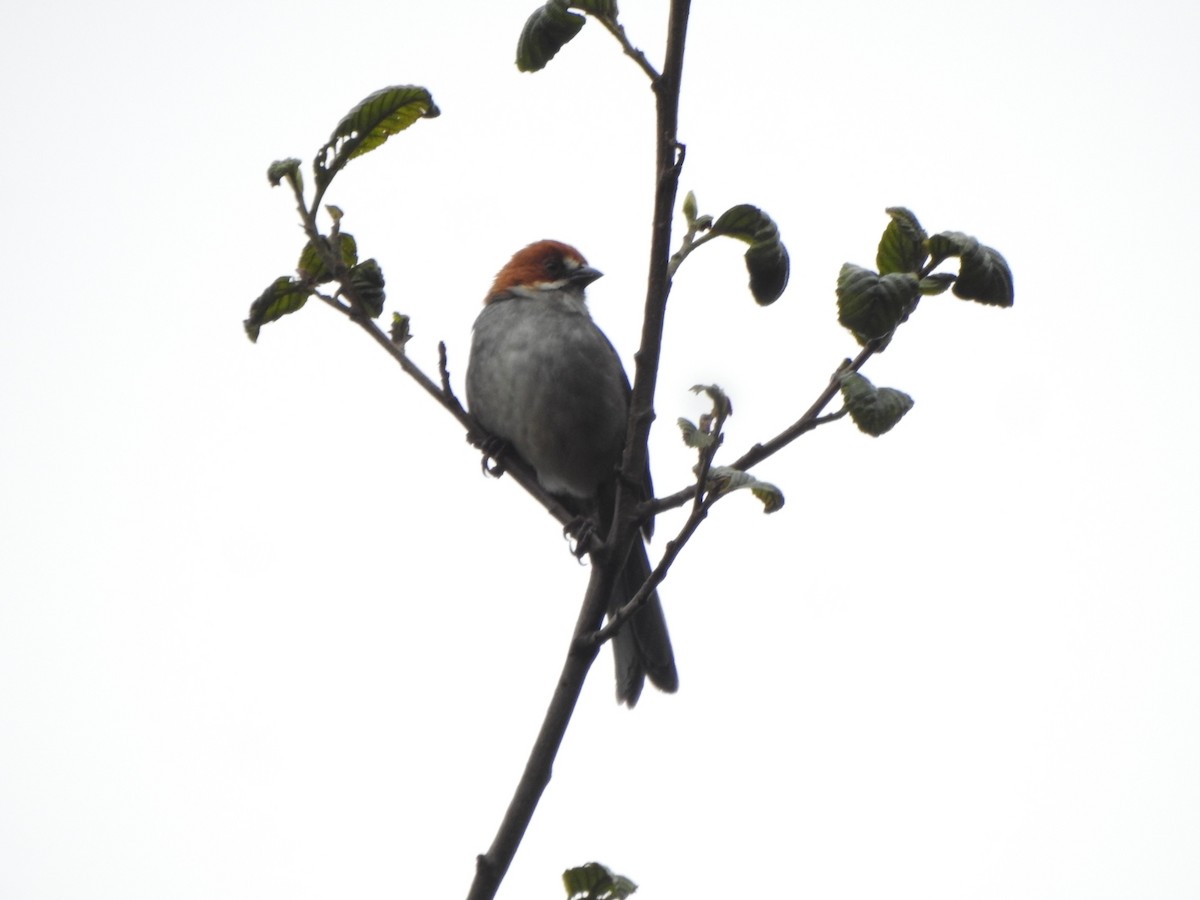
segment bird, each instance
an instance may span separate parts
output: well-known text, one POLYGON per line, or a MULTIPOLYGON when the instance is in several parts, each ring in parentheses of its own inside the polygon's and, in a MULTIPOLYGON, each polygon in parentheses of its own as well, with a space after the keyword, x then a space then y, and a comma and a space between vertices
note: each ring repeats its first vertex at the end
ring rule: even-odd
MULTIPOLYGON (((570 511, 607 533, 612 520, 619 466, 624 450, 631 386, 614 346, 590 317, 584 290, 601 276, 573 246, 547 238, 521 248, 497 274, 474 324, 466 377, 467 411, 486 434, 502 442, 535 470, 539 483, 570 511)), ((647 678, 662 691, 672 693, 678 689, 678 675, 662 606, 656 591, 613 637, 617 701, 634 708, 647 678)), ((647 523, 631 549, 608 602, 609 617, 634 595, 651 573, 645 542, 653 526, 647 523)), ((637 489, 644 500, 653 496, 648 462, 637 489)))

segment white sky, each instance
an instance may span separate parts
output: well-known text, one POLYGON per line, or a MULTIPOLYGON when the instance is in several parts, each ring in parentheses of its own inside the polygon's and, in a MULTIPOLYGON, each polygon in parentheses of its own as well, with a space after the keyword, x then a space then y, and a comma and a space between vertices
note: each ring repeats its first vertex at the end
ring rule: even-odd
MULTIPOLYGON (((388 306, 414 316, 413 358, 432 371, 441 338, 461 387, 470 325, 493 274, 517 247, 544 236, 570 241, 607 274, 589 293, 596 318, 631 362, 642 299, 651 184, 652 101, 642 75, 594 22, 539 76, 512 67, 516 36, 535 3, 215 3, 200 8, 158 3, 12 5, 0 67, 5 212, 0 229, 9 288, 0 310, 0 896, 9 899, 461 897, 503 811, 553 687, 585 580, 548 518, 510 482, 485 480, 459 429, 356 329, 317 305, 247 341, 240 322, 266 283, 291 268, 302 242, 290 196, 265 182, 272 159, 313 156, 341 115, 369 92, 395 82, 427 85, 443 111, 342 173, 328 198, 388 278, 388 306)), ((916 407, 893 434, 871 440, 844 422, 819 430, 760 468, 789 498, 773 518, 739 495, 720 505, 663 588, 683 685, 673 698, 649 691, 633 713, 615 705, 608 650, 589 682, 550 787, 501 896, 560 897, 562 869, 597 858, 641 884, 640 897, 797 896, 828 898, 1193 898, 1200 895, 1200 642, 1195 346, 1200 317, 1191 278, 1200 202, 1200 8, 1193 3, 742 3, 695 3, 680 127, 689 152, 682 182, 709 212, 752 201, 775 217, 794 260, 790 290, 768 311, 750 300, 737 244, 711 246, 688 262, 675 284, 651 450, 660 491, 682 487, 692 462, 671 423, 702 408, 687 387, 716 381, 734 397, 728 459, 796 418, 854 343, 836 324, 833 287, 843 261, 872 265, 886 205, 909 205, 929 230, 965 230, 1004 252, 1016 275, 1013 310, 932 298, 865 374, 914 395, 916 407)), ((666 2, 624 3, 633 40, 660 61, 666 2)), ((664 516, 652 555, 680 523, 664 516)))

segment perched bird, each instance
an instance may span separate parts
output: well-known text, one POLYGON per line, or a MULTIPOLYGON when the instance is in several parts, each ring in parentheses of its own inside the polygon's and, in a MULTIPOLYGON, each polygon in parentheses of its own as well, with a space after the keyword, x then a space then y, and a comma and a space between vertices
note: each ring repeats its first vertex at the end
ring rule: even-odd
MULTIPOLYGON (((575 248, 557 241, 542 240, 521 249, 498 274, 475 323, 466 379, 468 411, 488 434, 505 442, 537 472, 539 483, 574 513, 592 519, 606 536, 612 517, 617 475, 625 442, 630 386, 616 351, 591 318, 585 302, 585 288, 601 276, 575 248)), ((647 677, 661 690, 675 692, 679 680, 662 607, 656 592, 613 638, 618 701, 634 707, 647 677)), ((632 598, 651 572, 644 542, 637 539, 608 601, 609 615, 632 598)), ((639 485, 645 498, 653 496, 648 466, 639 485)))

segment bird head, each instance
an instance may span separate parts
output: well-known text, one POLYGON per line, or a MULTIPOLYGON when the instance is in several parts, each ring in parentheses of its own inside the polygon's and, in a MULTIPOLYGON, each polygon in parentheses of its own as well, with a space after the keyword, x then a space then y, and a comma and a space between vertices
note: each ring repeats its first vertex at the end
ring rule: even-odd
POLYGON ((497 275, 484 304, 512 296, 536 297, 547 292, 565 292, 582 301, 585 287, 602 276, 601 272, 588 266, 586 260, 574 247, 555 240, 542 240, 531 244, 516 253, 497 275))

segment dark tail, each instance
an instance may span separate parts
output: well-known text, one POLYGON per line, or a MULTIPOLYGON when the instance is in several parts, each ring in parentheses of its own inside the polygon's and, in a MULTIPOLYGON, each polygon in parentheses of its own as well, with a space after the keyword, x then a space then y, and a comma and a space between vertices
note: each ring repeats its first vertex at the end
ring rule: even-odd
MULTIPOLYGON (((632 708, 638 701, 647 676, 656 687, 671 694, 678 689, 678 677, 664 613, 656 591, 630 620, 620 630, 612 640, 616 667, 617 699, 632 708)), ((631 598, 648 578, 651 571, 645 545, 639 536, 634 543, 625 566, 617 581, 609 606, 610 615, 631 598)))

